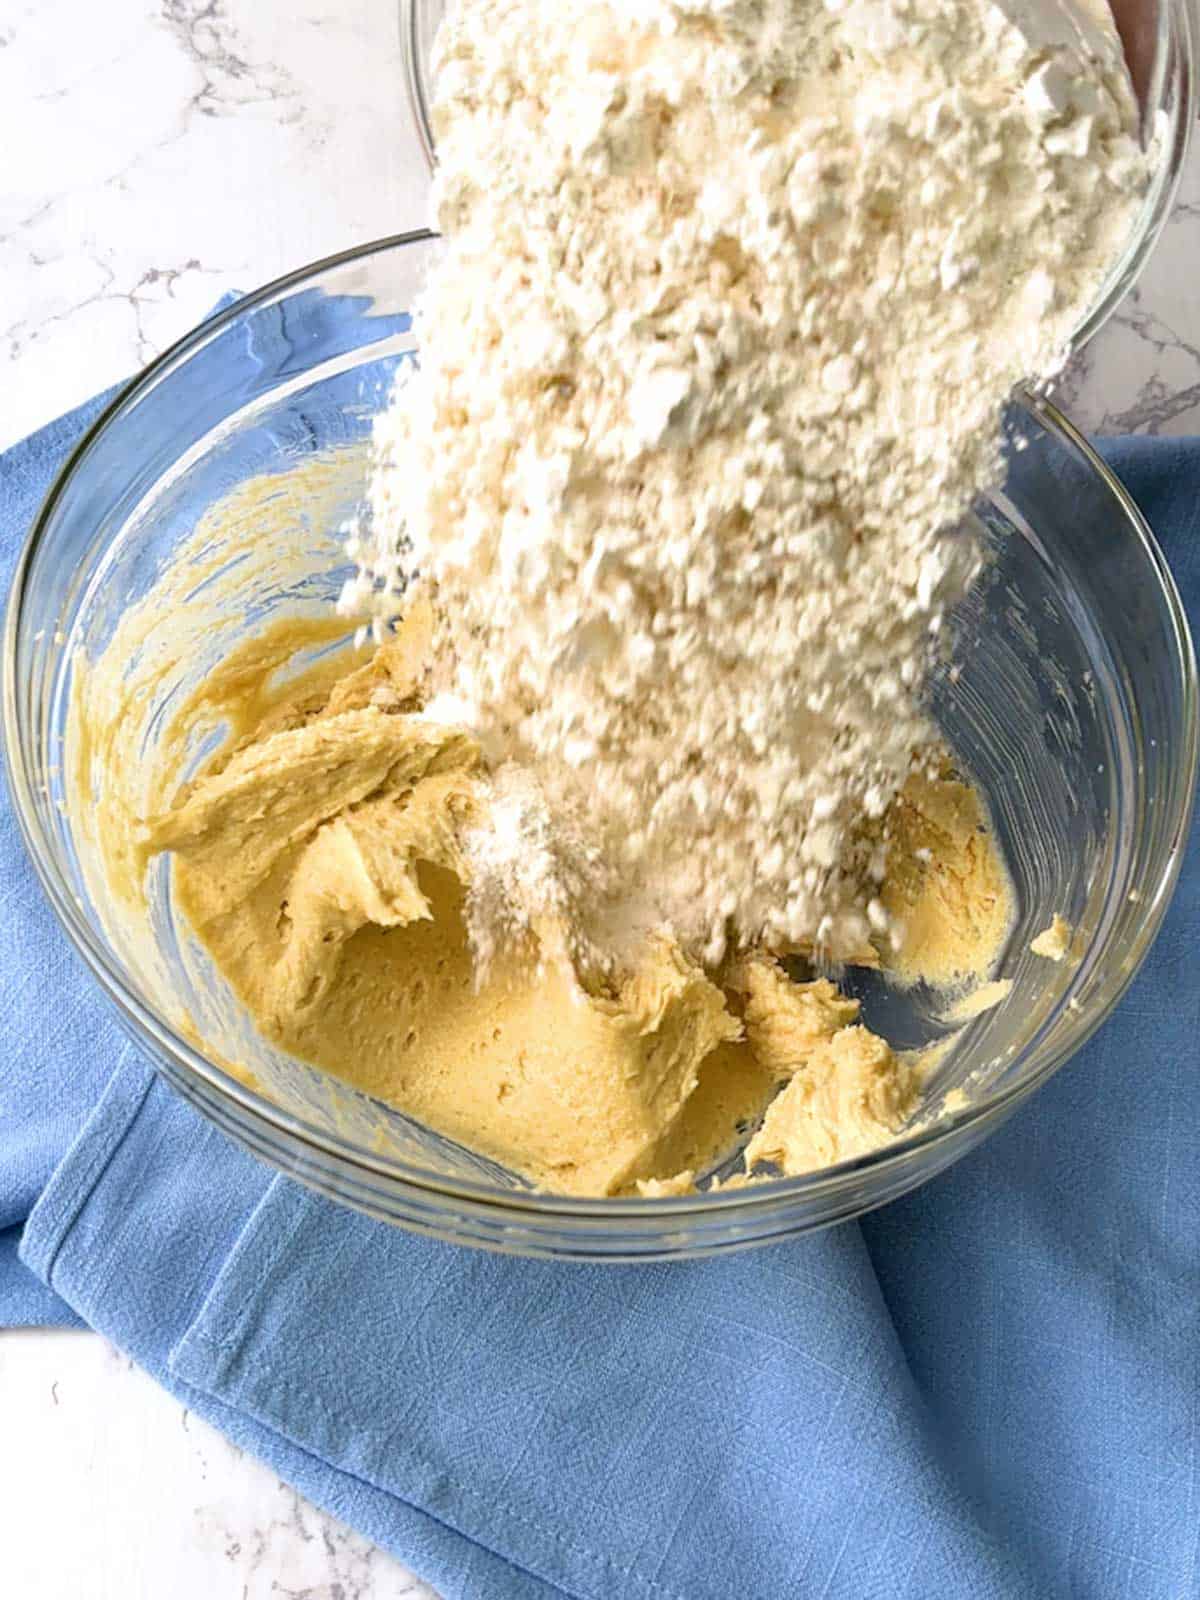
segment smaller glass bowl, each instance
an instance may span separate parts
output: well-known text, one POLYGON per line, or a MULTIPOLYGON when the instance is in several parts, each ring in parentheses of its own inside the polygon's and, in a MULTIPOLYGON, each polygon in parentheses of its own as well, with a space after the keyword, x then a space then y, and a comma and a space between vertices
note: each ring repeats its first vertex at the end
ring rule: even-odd
MULTIPOLYGON (((168 863, 159 864, 150 943, 125 939, 88 864, 87 827, 71 787, 72 697, 81 667, 99 659, 123 618, 190 541, 200 521, 252 483, 286 544, 280 561, 240 563, 191 649, 178 648, 178 615, 166 622, 171 670, 129 720, 129 760, 139 761, 178 701, 234 648, 281 616, 329 615, 346 571, 338 529, 364 500, 372 419, 386 403, 397 366, 416 355, 408 309, 442 249, 429 233, 386 240, 308 267, 246 298, 183 340, 120 394, 71 456, 39 515, 15 573, 3 639, 3 738, 12 802, 39 877, 61 922, 138 1046, 181 1094, 247 1148, 330 1197, 450 1241, 542 1256, 618 1259, 691 1256, 778 1239, 864 1212, 925 1181, 986 1137, 1094 1032, 1123 993, 1154 938, 1178 874, 1197 775, 1197 680, 1191 640, 1175 587, 1148 528, 1119 482, 1050 404, 1026 398, 1012 408, 1018 438, 1005 488, 976 506, 975 531, 994 548, 993 566, 956 617, 961 667, 934 682, 931 709, 986 794, 1014 875, 1020 917, 997 975, 1012 981, 1009 997, 958 1035, 926 1092, 925 1119, 885 1149, 826 1170, 741 1190, 657 1199, 578 1199, 543 1193, 333 1078, 269 1047, 223 985, 190 957, 187 934, 170 915, 168 863), (1071 959, 1058 964, 1031 956, 1028 943, 1058 912, 1076 929, 1071 959), (946 1090, 969 1090, 961 1110, 938 1116, 946 1090), (310 488, 315 463, 324 486, 318 502, 310 488)), ((863 993, 865 1018, 898 1042, 924 1020, 884 991, 863 993)))
MULTIPOLYGON (((1099 330, 1139 277, 1168 218, 1182 172, 1196 110, 1196 25, 1190 13, 1190 0, 1133 0, 1137 18, 1134 77, 1142 112, 1141 127, 1143 145, 1155 155, 1150 184, 1124 250, 1115 261, 1093 304, 1072 335, 1070 346, 1075 353, 1099 330)), ((434 166, 436 145, 431 116, 434 77, 433 54, 437 30, 454 0, 400 0, 401 39, 410 108, 430 167, 434 166)), ((1049 10, 1066 0, 1042 0, 1049 10)))

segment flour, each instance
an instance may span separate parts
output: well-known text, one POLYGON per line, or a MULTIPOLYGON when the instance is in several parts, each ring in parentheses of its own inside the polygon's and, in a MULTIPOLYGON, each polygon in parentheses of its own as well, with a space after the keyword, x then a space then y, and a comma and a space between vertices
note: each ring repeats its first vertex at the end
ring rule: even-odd
POLYGON ((729 945, 816 946, 837 958, 884 931, 882 820, 915 759, 935 742, 921 699, 933 641, 977 569, 976 550, 954 523, 1001 471, 1001 406, 1018 380, 1051 373, 1127 236, 1146 178, 1134 100, 1111 25, 1028 7, 1011 13, 982 0, 463 0, 439 39, 437 209, 448 253, 420 308, 421 362, 377 424, 373 516, 345 602, 389 614, 403 606, 401 573, 415 571, 441 617, 430 714, 468 723, 482 739, 502 802, 476 848, 483 942, 498 918, 570 927, 576 957, 597 958, 665 923, 694 954, 715 963, 729 945))

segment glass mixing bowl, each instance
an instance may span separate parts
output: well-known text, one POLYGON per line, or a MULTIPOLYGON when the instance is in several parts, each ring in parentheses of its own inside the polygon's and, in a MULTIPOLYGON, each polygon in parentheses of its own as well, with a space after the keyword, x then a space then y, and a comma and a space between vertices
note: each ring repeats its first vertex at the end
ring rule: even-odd
MULTIPOLYGON (((929 1178, 983 1139, 1101 1024, 1128 984, 1158 928, 1180 864, 1197 770, 1197 699, 1193 650, 1176 591, 1150 532, 1119 483, 1050 404, 1029 398, 1014 405, 1011 422, 1020 439, 1004 490, 979 505, 974 519, 995 560, 957 618, 960 670, 938 672, 932 687, 933 712, 988 796, 1015 877, 1020 916, 999 973, 1013 982, 1008 1000, 971 1023, 948 1051, 926 1096, 933 1112, 948 1089, 966 1086, 967 1103, 870 1156, 806 1176, 717 1194, 658 1199, 578 1200, 531 1191, 519 1179, 265 1044, 170 914, 169 860, 152 868, 149 938, 142 944, 115 930, 69 783, 72 693, 82 672, 206 516, 257 479, 256 516, 269 517, 277 557, 228 569, 213 620, 173 664, 127 729, 131 762, 154 744, 172 701, 272 617, 328 613, 346 571, 339 528, 362 502, 370 431, 399 363, 415 358, 408 308, 441 248, 427 233, 392 239, 319 263, 256 293, 193 332, 126 389, 76 449, 39 515, 15 576, 4 641, 4 729, 11 793, 35 866, 62 923, 139 1046, 180 1093, 243 1145, 316 1189, 379 1217, 453 1240, 530 1254, 620 1258, 685 1256, 770 1240, 864 1212, 929 1178), (1058 965, 1030 955, 1029 941, 1058 912, 1076 928, 1071 959, 1058 965)), ((894 994, 877 983, 864 985, 865 1017, 905 1044, 937 1031, 922 993, 894 994)))
MULTIPOLYGON (((1072 351, 1079 350, 1104 323, 1139 276, 1168 217, 1184 163, 1196 107, 1196 24, 1189 10, 1193 0, 1110 0, 1113 12, 1122 18, 1123 34, 1141 109, 1142 145, 1153 152, 1152 179, 1126 246, 1112 267, 1092 307, 1082 319, 1071 340, 1072 351)), ((435 143, 431 113, 434 81, 433 52, 437 29, 454 0, 400 0, 400 29, 410 107, 430 166, 434 163, 435 143)), ((1064 4, 1066 0, 1041 0, 1048 10, 1064 4)))

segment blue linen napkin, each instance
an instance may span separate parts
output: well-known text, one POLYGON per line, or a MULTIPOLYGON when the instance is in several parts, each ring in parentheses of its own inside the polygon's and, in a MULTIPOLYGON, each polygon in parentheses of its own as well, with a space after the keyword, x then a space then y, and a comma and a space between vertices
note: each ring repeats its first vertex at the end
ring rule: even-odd
MULTIPOLYGON (((1114 1019, 1006 1128, 940 1179, 860 1223, 720 1261, 629 1268, 560 1266, 469 1253, 386 1228, 315 1197, 239 1152, 159 1081, 126 1042, 42 903, 5 806, 0 813, 0 982, 8 1035, 0 1076, 0 1323, 80 1317, 120 1345, 177 1396, 330 1510, 400 1556, 453 1600, 693 1600, 967 1596, 1163 1600, 1200 1594, 1200 982, 1200 861, 1194 836, 1176 899, 1156 948, 1114 1019)), ((1200 624, 1200 442, 1125 440, 1105 447, 1165 543, 1194 625, 1200 624)), ((56 464, 97 406, 69 416, 0 459, 0 576, 4 576, 56 464)))

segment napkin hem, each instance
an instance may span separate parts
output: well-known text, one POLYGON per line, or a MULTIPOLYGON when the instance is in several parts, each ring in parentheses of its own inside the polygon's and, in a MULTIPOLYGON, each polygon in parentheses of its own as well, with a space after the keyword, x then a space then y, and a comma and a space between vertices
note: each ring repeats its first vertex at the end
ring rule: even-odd
POLYGON ((652 1600, 689 1600, 688 1595, 594 1549, 522 1510, 512 1499, 478 1490, 409 1441, 387 1441, 395 1481, 385 1481, 370 1463, 379 1456, 380 1437, 354 1417, 338 1411, 309 1385, 273 1373, 268 1363, 255 1359, 251 1347, 255 1324, 261 1322, 282 1262, 307 1224, 319 1223, 323 1201, 286 1179, 278 1176, 260 1199, 217 1272, 199 1309, 169 1354, 170 1375, 220 1405, 238 1410, 307 1455, 339 1462, 338 1470, 445 1526, 459 1536, 538 1581, 584 1600, 606 1600, 615 1591, 652 1600), (555 1559, 547 1560, 547 1542, 555 1549, 555 1559), (299 1418, 311 1424, 306 1430, 296 1426, 299 1418), (513 1529, 524 1530, 514 1541, 513 1529))
MULTIPOLYGON (((496 1600, 592 1600, 590 1593, 546 1579, 496 1547, 344 1463, 327 1458, 225 1397, 208 1383, 191 1381, 173 1362, 174 1346, 186 1344, 189 1330, 202 1318, 231 1259, 245 1260, 240 1244, 266 1230, 275 1254, 283 1249, 290 1231, 269 1232, 275 1214, 264 1203, 272 1192, 302 1201, 296 1227, 310 1204, 324 1204, 282 1176, 268 1177, 262 1166, 202 1122, 149 1065, 135 1058, 114 1071, 89 1118, 60 1161, 26 1223, 20 1259, 81 1318, 127 1353, 184 1404, 291 1480, 312 1500, 345 1519, 452 1594, 459 1574, 484 1574, 484 1593, 496 1600), (190 1224, 184 1219, 167 1240, 146 1226, 162 1179, 173 1176, 190 1192, 199 1234, 210 1246, 198 1263, 179 1245, 190 1224), (160 1356, 145 1340, 146 1329, 129 1325, 111 1288, 117 1275, 134 1288, 134 1301, 156 1277, 165 1292, 150 1339, 166 1340, 160 1356), (245 1197, 245 1207, 219 1202, 215 1211, 206 1211, 205 1200, 229 1191, 230 1168, 263 1175, 267 1188, 255 1195, 243 1182, 232 1186, 245 1197), (119 1216, 121 1225, 111 1229, 97 1225, 119 1216)), ((269 1292, 250 1279, 251 1299, 259 1306, 270 1302, 269 1292)))
POLYGON ((51 1289, 57 1289, 54 1274, 60 1250, 144 1104, 156 1077, 148 1065, 116 1067, 94 1108, 59 1163, 25 1223, 18 1257, 51 1289))
MULTIPOLYGON (((686 1594, 581 1543, 550 1523, 531 1516, 516 1502, 479 1490, 408 1442, 386 1444, 392 1482, 378 1473, 380 1439, 356 1417, 348 1417, 305 1383, 273 1374, 256 1359, 255 1341, 278 1288, 302 1257, 305 1225, 320 1225, 326 1202, 282 1175, 275 1175, 234 1228, 214 1268, 211 1261, 190 1284, 177 1279, 178 1336, 169 1342, 159 1380, 228 1430, 227 1414, 239 1415, 262 1430, 255 1453, 272 1440, 428 1521, 512 1574, 522 1596, 533 1590, 580 1600, 607 1600, 615 1591, 648 1600, 690 1600, 686 1594), (318 1419, 316 1428, 301 1428, 301 1419, 318 1419)), ((92 1237, 88 1208, 111 1209, 124 1187, 121 1165, 153 1175, 167 1121, 194 1117, 152 1068, 136 1060, 115 1070, 90 1116, 64 1156, 26 1223, 20 1256, 44 1283, 124 1348, 127 1341, 97 1313, 107 1296, 115 1258, 92 1237)), ((124 1237, 139 1237, 137 1207, 147 1201, 140 1190, 127 1195, 124 1237)))

